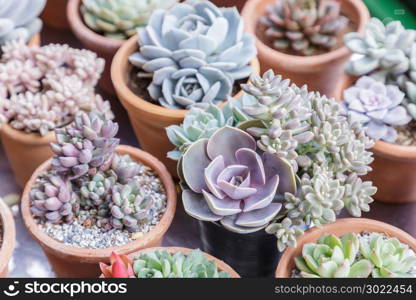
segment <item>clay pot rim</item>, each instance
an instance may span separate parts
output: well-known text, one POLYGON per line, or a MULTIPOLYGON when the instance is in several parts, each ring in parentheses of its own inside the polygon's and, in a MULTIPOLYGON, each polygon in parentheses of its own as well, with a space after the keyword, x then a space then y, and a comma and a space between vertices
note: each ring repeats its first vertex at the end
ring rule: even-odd
POLYGON ((4 201, 0 198, 0 217, 3 229, 3 240, 2 244, 0 248, 0 273, 7 272, 9 262, 12 256, 14 250, 15 244, 15 240, 16 232, 14 219, 12 214, 9 208, 4 201))
MULTIPOLYGON (((128 106, 138 110, 145 111, 152 114, 152 115, 165 117, 166 116, 177 119, 183 119, 188 110, 182 109, 171 109, 155 104, 149 102, 135 94, 128 86, 126 81, 124 72, 129 65, 128 57, 137 50, 138 40, 138 35, 136 34, 124 43, 116 53, 112 62, 111 69, 111 78, 118 95, 124 95, 119 97, 125 109, 128 106)), ((256 56, 251 62, 251 65, 253 69, 253 73, 258 74, 260 73, 260 64, 256 56)), ((241 89, 237 94, 232 97, 238 98, 244 93, 241 89)))
POLYGON ((165 188, 167 195, 167 205, 166 210, 159 223, 150 231, 146 233, 140 238, 124 245, 102 249, 93 249, 79 248, 67 245, 60 242, 47 235, 34 220, 30 210, 29 192, 36 178, 50 166, 52 159, 49 159, 36 169, 29 181, 27 183, 22 194, 21 207, 22 216, 27 229, 34 239, 48 252, 55 253, 64 257, 75 257, 92 262, 96 263, 109 260, 111 252, 124 253, 129 253, 137 249, 147 247, 145 246, 163 237, 171 224, 175 213, 177 200, 176 189, 171 176, 164 165, 160 161, 150 154, 140 149, 125 145, 119 145, 116 150, 117 153, 126 154, 130 155, 133 159, 141 162, 158 174, 165 188))
POLYGON ((7 135, 8 136, 12 139, 19 142, 20 143, 30 145, 40 145, 53 142, 55 139, 55 134, 53 130, 49 132, 48 131, 48 135, 42 136, 38 133, 28 133, 21 130, 18 130, 11 127, 10 124, 3 124, 0 129, 1 134, 7 135))
MULTIPOLYGON (((248 0, 245 5, 241 13, 241 15, 244 19, 246 31, 255 36, 258 50, 267 56, 282 61, 289 61, 293 67, 293 71, 302 70, 306 67, 308 68, 321 65, 323 61, 336 61, 343 57, 350 55, 351 53, 348 48, 344 45, 341 47, 326 53, 310 56, 303 56, 287 54, 276 50, 266 45, 256 34, 256 29, 259 15, 254 16, 254 12, 256 11, 256 7, 262 3, 269 0, 248 0)), ((363 32, 365 28, 366 22, 370 16, 367 8, 362 1, 346 0, 345 3, 347 3, 354 7, 358 17, 357 28, 356 32, 363 32)))
POLYGON ((324 232, 333 233, 334 231, 341 232, 335 235, 340 235, 354 232, 355 233, 360 233, 364 231, 383 233, 390 237, 395 237, 405 244, 406 244, 416 252, 416 239, 401 229, 387 223, 371 219, 363 218, 343 218, 336 221, 336 222, 325 225, 321 228, 314 227, 306 231, 304 235, 297 239, 298 244, 296 248, 287 248, 284 252, 280 260, 275 273, 275 278, 288 278, 293 270, 294 262, 294 257, 300 254, 302 248, 305 243, 316 241, 324 232), (350 229, 355 226, 359 228, 350 229), (335 229, 340 228, 340 231, 335 229))
MULTIPOLYGON (((153 248, 148 248, 137 251, 128 255, 128 256, 132 259, 142 254, 157 251, 166 251, 169 253, 174 253, 181 252, 187 255, 191 252, 195 250, 196 249, 192 249, 183 247, 151 247, 153 248)), ((216 262, 218 270, 226 272, 230 274, 231 278, 240 278, 240 275, 231 267, 223 261, 207 253, 200 250, 208 259, 216 262)))
POLYGON ((84 22, 81 16, 80 12, 81 0, 68 0, 66 9, 68 22, 72 31, 78 36, 76 37, 83 36, 87 40, 101 48, 105 47, 110 48, 114 51, 121 47, 126 40, 118 40, 109 38, 102 35, 94 31, 87 26, 84 22))

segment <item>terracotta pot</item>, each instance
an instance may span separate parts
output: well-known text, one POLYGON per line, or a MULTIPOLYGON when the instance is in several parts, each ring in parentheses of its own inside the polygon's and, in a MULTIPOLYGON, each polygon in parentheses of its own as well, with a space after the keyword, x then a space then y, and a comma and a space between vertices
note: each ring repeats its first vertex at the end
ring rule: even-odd
POLYGON ((34 171, 44 162, 48 159, 53 156, 52 150, 50 148, 49 144, 55 140, 54 132, 50 132, 45 136, 41 136, 36 133, 26 133, 22 131, 14 129, 9 124, 4 124, 0 130, 1 139, 6 155, 16 179, 17 183, 22 187, 24 186, 31 176, 34 171))
POLYGON ((59 242, 45 234, 39 225, 36 224, 30 211, 30 204, 29 193, 37 177, 44 172, 50 167, 51 160, 44 163, 36 170, 23 191, 21 209, 25 225, 32 236, 40 245, 43 249, 57 277, 80 278, 95 278, 99 276, 100 272, 98 265, 99 261, 109 263, 109 257, 112 251, 117 253, 126 255, 137 251, 144 248, 159 246, 165 233, 168 229, 173 219, 176 208, 176 192, 174 184, 170 175, 163 164, 150 154, 136 148, 122 145, 117 147, 117 153, 130 155, 134 160, 139 161, 148 166, 158 174, 165 187, 167 194, 167 206, 166 211, 158 224, 155 228, 138 239, 122 246, 104 249, 86 249, 73 247, 59 242))
POLYGON ((66 7, 68 0, 48 0, 44 9, 41 14, 41 18, 46 25, 57 29, 61 29, 68 30, 69 26, 68 20, 66 14, 66 7))
MULTIPOLYGON (((374 155, 374 162, 370 165, 374 170, 364 177, 372 182, 379 189, 374 197, 378 201, 389 203, 403 203, 416 202, 416 146, 404 146, 382 141, 377 141, 371 150, 374 155)), ((343 101, 343 94, 344 90, 353 85, 356 78, 345 75, 337 86, 335 93, 335 98, 339 101, 343 101)))
POLYGON ((304 243, 316 242, 323 233, 329 233, 337 236, 341 236, 345 234, 350 233, 374 232, 383 233, 390 237, 395 237, 403 243, 408 245, 411 248, 416 251, 416 239, 402 230, 386 223, 370 219, 362 218, 347 218, 343 219, 340 219, 333 223, 325 225, 321 229, 317 228, 310 229, 302 236, 298 240, 298 244, 296 248, 287 248, 283 254, 276 270, 275 278, 290 278, 292 274, 292 270, 296 268, 294 261, 294 258, 301 254, 304 243))
MULTIPOLYGON (((181 252, 187 255, 194 250, 193 249, 178 247, 152 247, 154 248, 149 248, 138 251, 131 254, 128 256, 132 259, 141 255, 141 254, 158 251, 166 251, 169 253, 173 254, 179 252, 181 252)), ((240 278, 239 274, 235 271, 228 265, 224 262, 211 255, 204 252, 204 254, 208 259, 216 262, 218 270, 226 272, 230 274, 231 278, 240 278)), ((103 277, 102 273, 100 277, 103 277)))
POLYGON ((29 41, 28 45, 32 47, 33 46, 40 46, 41 44, 41 38, 39 33, 37 34, 29 41))
POLYGON ((217 6, 220 7, 234 7, 234 6, 241 12, 243 8, 243 7, 247 1, 248 0, 209 0, 212 2, 217 6))
MULTIPOLYGON (((310 91, 318 91, 325 95, 332 96, 335 85, 341 77, 343 72, 344 66, 351 54, 349 50, 344 46, 332 51, 323 54, 306 57, 286 54, 273 49, 264 43, 258 35, 256 39, 258 55, 263 72, 269 69, 273 69, 276 73, 280 74, 284 77, 290 79, 299 86, 307 84, 310 91)), ((249 33, 256 34, 258 33, 257 27, 259 18, 264 15, 268 6, 274 4, 276 0, 248 0, 242 12, 242 16, 245 23, 246 29, 249 33)), ((370 17, 368 10, 362 1, 352 0, 338 0, 342 6, 342 12, 346 15, 356 24, 358 32, 363 32, 365 25, 370 17)))
MULTIPOLYGON (((187 110, 179 110, 169 109, 149 102, 136 95, 128 86, 129 75, 132 67, 127 58, 138 49, 138 39, 137 35, 130 39, 119 49, 114 58, 111 71, 112 80, 119 98, 122 104, 127 111, 131 124, 140 143, 142 148, 154 155, 166 165, 172 176, 177 177, 176 166, 176 162, 167 158, 167 152, 173 150, 174 146, 169 141, 166 134, 165 128, 174 124, 181 125, 187 110)), ((255 73, 259 74, 259 64, 256 57, 251 64, 255 73)), ((243 94, 241 90, 235 97, 239 97, 243 94)))
POLYGON ((110 77, 111 64, 113 57, 117 51, 125 41, 117 40, 108 38, 100 34, 95 32, 85 25, 80 12, 81 0, 68 0, 67 9, 66 8, 69 24, 71 29, 76 36, 86 48, 98 54, 98 56, 104 58, 106 62, 104 71, 99 82, 99 86, 106 92, 111 95, 115 95, 114 87, 110 77))
POLYGON ((3 242, 0 245, 0 278, 7 277, 8 273, 8 265, 11 259, 15 245, 15 225, 13 216, 8 206, 0 198, 0 221, 2 225, 3 229, 3 234, 2 238, 3 242))

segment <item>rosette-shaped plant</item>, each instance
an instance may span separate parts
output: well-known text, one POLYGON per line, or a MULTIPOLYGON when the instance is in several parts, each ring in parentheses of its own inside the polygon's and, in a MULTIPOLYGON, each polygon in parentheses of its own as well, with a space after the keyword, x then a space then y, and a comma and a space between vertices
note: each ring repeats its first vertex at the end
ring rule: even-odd
POLYGON ((231 276, 227 273, 222 271, 218 271, 215 261, 209 260, 200 250, 195 250, 187 255, 181 252, 176 252, 175 254, 171 254, 166 251, 158 251, 147 253, 145 253, 134 259, 133 268, 135 275, 139 278, 227 278, 231 276))
POLYGON ((115 154, 113 158, 111 168, 115 173, 118 181, 122 183, 126 183, 140 172, 141 168, 129 155, 121 155, 115 154))
POLYGON ((133 264, 131 260, 127 256, 123 255, 118 255, 112 251, 110 258, 110 264, 109 266, 101 262, 99 265, 104 278, 134 278, 135 276, 133 269, 133 264))
POLYGON ((31 211, 34 216, 44 218, 47 222, 56 223, 62 221, 66 223, 71 223, 79 209, 79 205, 77 202, 77 197, 75 193, 73 193, 70 183, 58 175, 53 173, 50 173, 38 178, 33 189, 30 191, 29 196, 32 204, 31 211))
POLYGON ((17 1, 13 0, 0 0, 0 45, 4 45, 7 41, 14 40, 22 40, 27 42, 42 29, 42 22, 38 17, 45 5, 46 0, 21 0, 17 1))
POLYGON ((396 238, 391 238, 379 233, 372 233, 369 235, 363 235, 360 239, 360 251, 363 256, 374 264, 374 269, 372 272, 372 277, 379 278, 416 277, 416 253, 406 245, 402 243, 396 238))
POLYGON ((329 50, 337 45, 337 35, 348 25, 349 19, 341 14, 341 6, 339 2, 331 0, 276 0, 275 4, 268 7, 267 15, 261 18, 261 23, 266 26, 265 35, 272 40, 272 46, 278 50, 292 51, 301 55, 312 55, 318 50, 329 50))
POLYGON ((201 139, 188 148, 180 162, 179 169, 183 182, 188 188, 183 191, 182 198, 185 210, 188 214, 202 221, 220 221, 225 228, 238 233, 250 233, 264 228, 280 211, 282 204, 275 201, 277 194, 281 195, 286 192, 295 193, 296 189, 295 177, 291 166, 285 161, 272 154, 266 152, 261 154, 256 152, 256 143, 253 137, 242 130, 226 126, 216 131, 209 139, 201 139))
POLYGON ((308 243, 303 246, 302 255, 295 258, 296 267, 301 271, 300 276, 307 278, 368 278, 373 269, 373 265, 369 260, 365 259, 356 260, 360 247, 359 237, 355 234, 347 234, 339 238, 336 236, 324 233, 316 243, 308 243))
POLYGON ((122 40, 126 39, 132 36, 136 33, 136 28, 145 27, 153 11, 157 9, 162 9, 169 8, 178 1, 176 0, 82 0, 81 11, 84 21, 89 28, 110 38, 122 40))
POLYGON ((352 119, 360 122, 365 126, 367 135, 376 140, 382 140, 393 143, 397 137, 397 132, 394 126, 400 126, 405 125, 412 120, 405 107, 401 105, 404 95, 397 86, 391 85, 385 85, 368 76, 362 76, 354 86, 349 88, 344 91, 344 105, 345 113, 349 115, 352 119))
POLYGON ((156 10, 152 15, 147 26, 139 31, 139 51, 130 56, 130 62, 141 69, 138 77, 152 77, 152 82, 148 88, 150 96, 153 100, 168 108, 186 108, 191 105, 199 103, 216 103, 227 100, 227 97, 231 95, 234 82, 248 77, 252 71, 249 65, 256 53, 253 36, 243 33, 243 22, 236 8, 219 8, 209 1, 190 0, 179 4, 166 11, 156 10))
POLYGON ((81 201, 81 206, 90 208, 93 207, 100 209, 109 200, 111 188, 115 185, 117 181, 117 177, 113 170, 109 170, 105 172, 99 172, 93 175, 89 175, 81 179, 80 187, 81 201))
POLYGON ((119 139, 114 138, 118 131, 118 124, 110 120, 106 120, 104 116, 95 111, 88 114, 82 113, 76 117, 73 123, 63 128, 55 129, 57 142, 50 144, 55 155, 52 162, 53 167, 60 173, 66 174, 72 179, 78 178, 86 174, 92 175, 100 171, 104 171, 108 169, 112 162, 113 152, 119 142, 119 139))

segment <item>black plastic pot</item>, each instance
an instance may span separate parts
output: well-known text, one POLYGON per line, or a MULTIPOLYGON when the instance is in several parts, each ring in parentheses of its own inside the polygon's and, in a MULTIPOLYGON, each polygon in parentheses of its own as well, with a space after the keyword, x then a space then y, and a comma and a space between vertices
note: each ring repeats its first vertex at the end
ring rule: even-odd
POLYGON ((229 231, 218 224, 219 223, 198 221, 203 251, 204 251, 224 261, 233 268, 243 277, 273 277, 277 264, 280 258, 281 254, 277 249, 277 241, 275 236, 268 234, 263 230, 254 233, 246 234, 240 234, 229 231))

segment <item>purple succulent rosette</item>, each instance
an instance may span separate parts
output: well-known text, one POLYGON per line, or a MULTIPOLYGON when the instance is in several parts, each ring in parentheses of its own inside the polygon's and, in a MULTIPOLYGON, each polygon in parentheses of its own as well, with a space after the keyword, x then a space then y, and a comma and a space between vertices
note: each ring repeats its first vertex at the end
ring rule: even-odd
POLYGON ((262 153, 257 149, 255 139, 243 130, 234 127, 226 126, 219 129, 209 138, 200 139, 189 147, 179 162, 179 172, 184 186, 182 197, 185 210, 188 214, 202 221, 220 222, 226 229, 239 233, 249 233, 257 231, 267 226, 277 215, 283 206, 276 197, 287 192, 295 195, 296 189, 296 179, 291 165, 286 161, 272 154, 266 152, 262 153))

